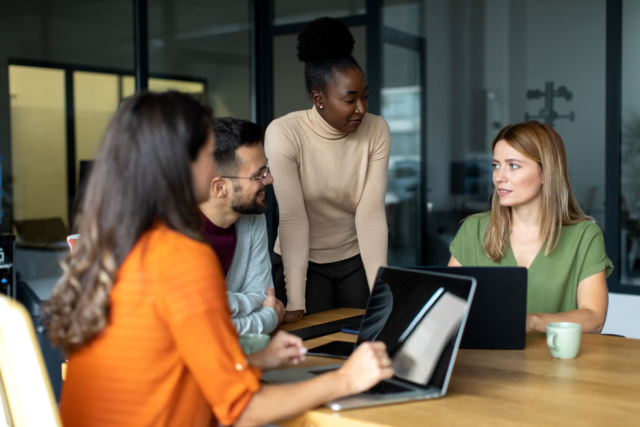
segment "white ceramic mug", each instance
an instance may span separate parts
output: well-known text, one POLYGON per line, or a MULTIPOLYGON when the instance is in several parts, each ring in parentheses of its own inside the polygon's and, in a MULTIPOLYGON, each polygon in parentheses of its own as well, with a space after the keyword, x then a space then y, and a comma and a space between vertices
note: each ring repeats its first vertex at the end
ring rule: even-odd
POLYGON ((547 344, 550 350, 551 354, 554 358, 567 359, 575 358, 579 351, 581 342, 582 328, 580 324, 568 322, 559 322, 555 323, 551 323, 546 326, 547 344))

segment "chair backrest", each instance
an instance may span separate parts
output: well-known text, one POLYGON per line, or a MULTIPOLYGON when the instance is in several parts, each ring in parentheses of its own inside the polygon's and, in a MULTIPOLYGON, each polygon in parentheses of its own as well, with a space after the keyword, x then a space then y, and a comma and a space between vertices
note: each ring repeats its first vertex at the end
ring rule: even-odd
POLYGON ((24 308, 19 303, 4 296, 0 295, 0 426, 5 424, 9 426, 62 426, 47 372, 30 317, 24 308))

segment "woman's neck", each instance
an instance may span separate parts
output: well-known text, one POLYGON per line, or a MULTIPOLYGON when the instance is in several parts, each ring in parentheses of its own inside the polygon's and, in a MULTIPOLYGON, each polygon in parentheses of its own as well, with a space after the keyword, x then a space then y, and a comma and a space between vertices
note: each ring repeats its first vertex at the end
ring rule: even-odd
POLYGON ((542 208, 542 197, 536 197, 535 199, 525 205, 515 206, 511 208, 511 228, 531 230, 539 230, 542 208))
POLYGON ((314 105, 309 112, 308 116, 312 126, 313 131, 318 135, 323 138, 331 140, 336 140, 341 139, 347 136, 349 134, 346 132, 340 131, 331 126, 320 114, 317 108, 314 105))

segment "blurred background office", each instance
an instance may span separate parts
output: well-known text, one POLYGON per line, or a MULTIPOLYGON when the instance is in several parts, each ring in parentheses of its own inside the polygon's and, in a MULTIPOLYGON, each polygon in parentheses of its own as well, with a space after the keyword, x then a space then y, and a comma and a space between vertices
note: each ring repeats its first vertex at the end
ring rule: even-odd
MULTIPOLYGON (((29 285, 40 299, 46 299, 60 274, 57 260, 67 252, 64 239, 72 230, 77 201, 104 129, 122 99, 141 89, 186 91, 214 107, 215 114, 256 121, 265 127, 273 118, 312 106, 304 88, 303 64, 296 61, 296 35, 308 21, 323 16, 341 17, 350 27, 356 40, 355 56, 366 72, 371 90, 370 112, 382 115, 390 125, 393 140, 385 202, 390 232, 389 265, 445 265, 449 257, 448 246, 465 216, 489 209, 488 200, 492 190, 490 145, 498 130, 508 124, 534 118, 549 123, 562 135, 568 152, 573 188, 583 209, 603 227, 608 253, 617 268, 609 280, 612 307, 605 331, 640 338, 640 272, 640 0, 94 0, 0 0, 0 142, 2 193, 2 232, 16 234, 16 250, 12 260, 18 279, 29 285)), ((271 246, 277 229, 277 206, 272 202, 268 217, 271 246)))

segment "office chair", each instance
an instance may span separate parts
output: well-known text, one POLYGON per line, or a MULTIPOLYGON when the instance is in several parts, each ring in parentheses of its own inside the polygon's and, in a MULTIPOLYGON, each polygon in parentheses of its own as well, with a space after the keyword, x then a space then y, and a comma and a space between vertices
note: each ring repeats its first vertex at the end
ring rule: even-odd
POLYGON ((62 426, 56 404, 42 356, 30 318, 26 310, 19 303, 4 296, 0 295, 0 424, 5 424, 11 426, 62 426))
POLYGON ((59 400, 63 381, 61 366, 65 359, 60 350, 52 346, 47 336, 40 311, 42 302, 28 283, 18 279, 17 283, 16 298, 25 308, 30 316, 35 329, 37 341, 48 373, 48 377, 56 400, 59 400))

